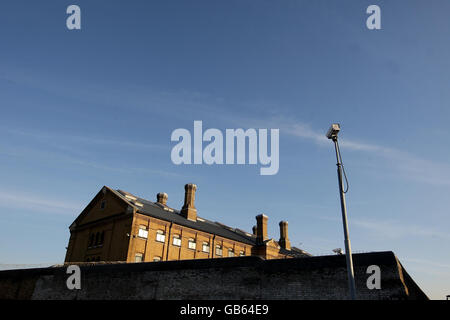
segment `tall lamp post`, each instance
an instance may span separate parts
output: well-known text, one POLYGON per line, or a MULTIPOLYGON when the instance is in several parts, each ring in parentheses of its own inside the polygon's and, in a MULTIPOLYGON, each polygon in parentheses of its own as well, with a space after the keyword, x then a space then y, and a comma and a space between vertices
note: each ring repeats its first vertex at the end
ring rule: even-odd
POLYGON ((356 300, 356 295, 354 274, 350 241, 349 237, 348 228, 346 206, 345 195, 343 181, 342 177, 343 173, 342 165, 342 161, 339 148, 338 139, 338 133, 340 130, 340 124, 332 124, 326 135, 328 139, 330 139, 334 142, 336 154, 337 164, 337 170, 339 185, 340 196, 343 224, 345 244, 345 250, 347 266, 348 280, 351 300, 356 300))

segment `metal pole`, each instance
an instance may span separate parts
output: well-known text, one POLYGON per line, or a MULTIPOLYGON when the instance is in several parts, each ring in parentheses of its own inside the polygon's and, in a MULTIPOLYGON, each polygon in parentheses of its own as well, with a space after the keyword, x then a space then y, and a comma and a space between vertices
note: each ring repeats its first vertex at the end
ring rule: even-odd
POLYGON ((337 163, 337 171, 339 183, 340 196, 342 216, 344 233, 346 259, 347 265, 348 281, 351 299, 354 300, 356 299, 356 295, 354 274, 352 258, 351 248, 349 236, 348 231, 347 214, 346 209, 346 205, 344 189, 342 175, 342 166, 340 157, 339 146, 337 142, 337 135, 332 140, 334 141, 335 147, 337 163))

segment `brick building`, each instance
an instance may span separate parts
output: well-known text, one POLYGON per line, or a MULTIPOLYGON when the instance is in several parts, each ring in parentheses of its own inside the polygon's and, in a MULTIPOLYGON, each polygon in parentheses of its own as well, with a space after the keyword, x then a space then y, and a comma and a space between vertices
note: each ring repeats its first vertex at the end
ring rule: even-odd
POLYGON ((257 256, 267 259, 273 259, 310 256, 304 251, 291 246, 288 236, 288 222, 280 221, 280 240, 276 241, 268 237, 267 226, 268 217, 263 214, 256 216, 256 225, 250 233, 199 217, 195 205, 195 196, 197 185, 188 183, 185 187, 184 204, 180 211, 167 206, 168 195, 164 193, 158 193, 156 202, 143 199, 121 190, 115 190, 104 186, 70 226, 70 238, 64 262, 117 261, 134 262, 216 258, 240 256, 257 256))

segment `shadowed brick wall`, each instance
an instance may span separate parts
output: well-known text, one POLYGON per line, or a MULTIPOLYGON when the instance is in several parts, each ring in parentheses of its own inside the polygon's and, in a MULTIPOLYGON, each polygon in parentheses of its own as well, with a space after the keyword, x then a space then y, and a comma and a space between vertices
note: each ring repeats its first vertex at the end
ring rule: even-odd
MULTIPOLYGON (((348 288, 345 255, 273 260, 266 260, 256 257, 244 257, 147 263, 85 264, 81 265, 81 290, 69 290, 66 286, 66 267, 56 267, 35 269, 0 271, 0 299, 21 299, 264 299, 268 300, 279 299, 348 299, 348 288)), ((353 254, 358 299, 427 299, 427 297, 406 272, 398 260, 392 252, 353 254), (381 290, 369 290, 366 285, 367 278, 371 275, 366 272, 368 265, 378 265, 381 270, 381 290)))

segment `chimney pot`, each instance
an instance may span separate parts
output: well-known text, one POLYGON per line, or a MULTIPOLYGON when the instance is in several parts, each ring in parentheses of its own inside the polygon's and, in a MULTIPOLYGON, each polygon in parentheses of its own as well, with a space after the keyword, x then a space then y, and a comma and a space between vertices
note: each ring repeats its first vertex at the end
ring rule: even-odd
POLYGON ((280 236, 279 245, 283 248, 289 250, 291 250, 291 246, 290 241, 288 238, 288 222, 286 221, 282 221, 279 223, 280 229, 280 236))
POLYGON ((196 221, 197 219, 197 211, 195 207, 195 194, 197 187, 195 184, 190 183, 185 185, 185 193, 184 204, 181 210, 181 215, 187 219, 189 220, 196 221))
POLYGON ((268 218, 269 217, 263 214, 259 214, 261 215, 256 216, 257 224, 256 229, 256 233, 257 241, 261 242, 268 239, 267 224, 268 218))
POLYGON ((168 197, 167 193, 158 193, 157 196, 157 202, 163 205, 166 205, 167 203, 168 197))

